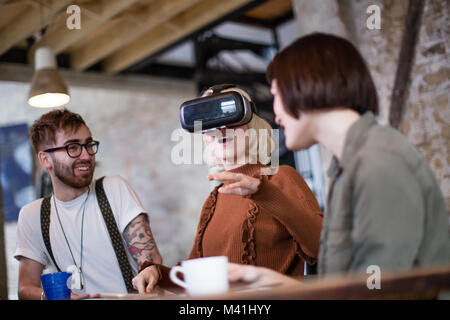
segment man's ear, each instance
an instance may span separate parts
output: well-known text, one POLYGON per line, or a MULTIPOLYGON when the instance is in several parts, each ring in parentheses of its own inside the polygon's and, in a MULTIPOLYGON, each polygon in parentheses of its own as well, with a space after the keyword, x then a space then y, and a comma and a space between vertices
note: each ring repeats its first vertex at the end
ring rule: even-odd
POLYGON ((37 155, 40 163, 44 168, 48 170, 52 168, 53 164, 53 162, 51 157, 47 152, 39 151, 37 155))

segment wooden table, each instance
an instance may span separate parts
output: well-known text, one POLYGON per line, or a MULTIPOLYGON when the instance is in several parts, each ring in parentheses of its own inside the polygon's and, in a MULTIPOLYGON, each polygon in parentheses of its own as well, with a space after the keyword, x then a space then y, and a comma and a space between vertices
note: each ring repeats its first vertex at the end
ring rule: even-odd
POLYGON ((308 279, 297 285, 282 285, 256 288, 246 284, 233 284, 228 292, 223 294, 199 296, 191 296, 184 294, 181 290, 173 294, 159 295, 155 294, 141 295, 103 295, 102 298, 113 299, 142 300, 154 299, 163 300, 323 300, 384 299, 435 299, 444 293, 446 298, 450 299, 450 265, 436 268, 416 269, 411 271, 386 274, 381 274, 381 289, 368 289, 367 280, 370 274, 365 274, 308 279))

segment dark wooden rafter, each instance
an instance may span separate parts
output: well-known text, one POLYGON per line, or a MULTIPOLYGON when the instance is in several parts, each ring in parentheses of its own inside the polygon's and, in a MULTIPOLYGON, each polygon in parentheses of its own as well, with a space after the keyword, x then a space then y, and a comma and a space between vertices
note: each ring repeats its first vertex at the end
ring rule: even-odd
POLYGON ((243 15, 234 19, 233 21, 239 23, 264 28, 273 29, 284 23, 293 19, 294 17, 292 9, 291 11, 290 11, 284 15, 271 20, 266 20, 255 18, 249 17, 245 15, 243 15))
MULTIPOLYGON (((46 44, 54 49, 59 67, 78 70, 73 62, 82 56, 74 52, 89 51, 88 47, 94 47, 92 54, 106 48, 101 45, 103 38, 111 46, 109 34, 114 34, 117 41, 123 41, 122 46, 118 46, 113 53, 99 59, 90 58, 92 63, 81 63, 86 71, 102 73, 107 71, 106 65, 114 69, 113 73, 160 75, 168 71, 167 76, 185 79, 192 78, 192 70, 185 70, 196 66, 167 65, 158 61, 159 57, 183 43, 191 40, 225 22, 243 18, 240 22, 249 25, 257 25, 261 28, 272 30, 276 39, 276 26, 293 17, 289 0, 229 0, 226 5, 219 0, 215 0, 220 6, 211 6, 212 0, 176 0, 168 2, 164 0, 112 0, 105 9, 102 2, 93 0, 84 0, 78 3, 82 10, 82 30, 68 30, 65 26, 67 16, 65 6, 52 4, 73 3, 66 0, 53 0, 45 3, 45 16, 55 16, 45 24, 44 28, 49 27, 44 37, 46 44), (125 25, 129 28, 150 28, 156 37, 145 37, 135 49, 147 50, 147 56, 130 63, 128 67, 113 68, 113 56, 137 51, 123 49, 131 39, 130 35, 121 36, 126 28, 120 27, 125 25), (155 26, 144 23, 149 14, 158 10, 168 14, 167 19, 159 18, 158 23, 152 20, 155 26), (191 21, 198 21, 201 14, 203 23, 197 23, 195 28, 189 25, 191 21), (215 17, 208 18, 209 13, 215 17), (187 19, 192 16, 198 19, 187 19), (170 19, 169 14, 175 15, 170 19), (114 32, 119 28, 121 32, 114 32), (166 36, 170 33, 171 37, 166 36)), ((30 65, 33 59, 33 50, 45 41, 40 41, 27 31, 25 39, 20 42, 17 40, 0 54, 0 62, 30 65)), ((39 1, 21 2, 7 1, 2 6, 2 19, 8 11, 11 16, 29 14, 40 15, 39 1)), ((11 25, 15 25, 15 19, 0 21, 0 32, 11 25)), ((244 44, 249 50, 260 56, 263 48, 259 48, 258 44, 252 45, 244 44)), ((234 43, 233 50, 241 50, 234 43)))
POLYGON ((172 42, 168 45, 161 48, 150 54, 144 59, 140 60, 132 65, 126 68, 121 71, 123 73, 127 73, 144 68, 153 63, 155 63, 156 59, 165 53, 178 46, 190 40, 194 39, 208 31, 213 29, 224 22, 232 20, 242 15, 247 11, 267 1, 268 0, 254 0, 243 6, 235 10, 231 11, 222 17, 204 25, 204 26, 195 31, 184 36, 172 42))
POLYGON ((424 6, 424 0, 409 0, 408 10, 407 12, 400 51, 398 63, 391 99, 389 119, 389 123, 393 128, 398 128, 402 119, 403 112, 405 103, 407 90, 409 85, 410 76, 415 54, 416 44, 421 24, 421 18, 424 6))

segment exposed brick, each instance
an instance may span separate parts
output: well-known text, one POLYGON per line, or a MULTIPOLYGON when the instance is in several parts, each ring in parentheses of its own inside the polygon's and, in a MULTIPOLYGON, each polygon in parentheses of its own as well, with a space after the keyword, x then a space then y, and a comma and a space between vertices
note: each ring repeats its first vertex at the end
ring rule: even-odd
POLYGON ((425 49, 422 53, 425 57, 444 54, 446 53, 445 48, 445 44, 443 43, 439 43, 425 49))
POLYGON ((432 86, 437 85, 449 80, 450 76, 450 69, 446 68, 443 68, 438 71, 431 74, 428 74, 424 76, 424 80, 427 84, 432 86))

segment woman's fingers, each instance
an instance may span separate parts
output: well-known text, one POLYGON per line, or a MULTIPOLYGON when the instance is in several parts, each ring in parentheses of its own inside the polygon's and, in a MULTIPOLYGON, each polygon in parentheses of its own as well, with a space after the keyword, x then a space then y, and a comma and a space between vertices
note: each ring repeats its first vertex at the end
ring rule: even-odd
POLYGON ((208 180, 215 180, 230 181, 232 180, 237 181, 241 180, 243 175, 241 174, 229 172, 224 171, 224 172, 217 173, 211 174, 208 175, 208 180))
POLYGON ((267 268, 248 265, 229 263, 228 266, 228 273, 229 281, 232 282, 241 281, 251 283, 251 286, 264 286, 287 285, 292 285, 296 286, 301 285, 301 282, 291 277, 287 276, 283 274, 267 268))
POLYGON ((252 193, 251 190, 243 188, 238 188, 226 189, 220 188, 217 190, 221 193, 226 194, 233 194, 237 195, 244 196, 248 195, 252 193))
POLYGON ((134 289, 136 289, 140 295, 141 294, 146 293, 146 291, 145 280, 141 277, 138 276, 134 278, 132 282, 134 289))
POLYGON ((143 294, 147 292, 151 292, 153 288, 154 283, 152 281, 145 278, 139 274, 139 275, 134 278, 133 278, 132 282, 133 288, 137 290, 139 294, 143 294), (149 290, 151 291, 147 291, 148 290, 149 290))
POLYGON ((158 286, 156 286, 156 282, 155 280, 151 280, 147 285, 146 289, 146 293, 150 293, 154 291, 153 290, 158 286))
POLYGON ((229 263, 228 273, 228 277, 230 282, 242 281, 247 282, 252 282, 256 281, 259 277, 260 275, 258 271, 260 270, 254 267, 255 266, 242 265, 231 263, 229 263))
POLYGON ((249 181, 242 180, 237 182, 235 182, 224 186, 220 188, 223 189, 228 189, 243 188, 249 189, 253 186, 252 185, 249 181))
POLYGON ((260 182, 258 179, 243 175, 242 174, 239 181, 229 184, 227 184, 219 188, 219 192, 224 193, 242 195, 247 195, 255 193, 258 189, 260 182))
POLYGON ((215 180, 231 182, 231 183, 223 185, 222 187, 217 190, 221 193, 233 194, 245 196, 256 192, 260 183, 259 179, 255 178, 242 174, 238 173, 226 172, 217 173, 208 175, 208 180, 215 180))

